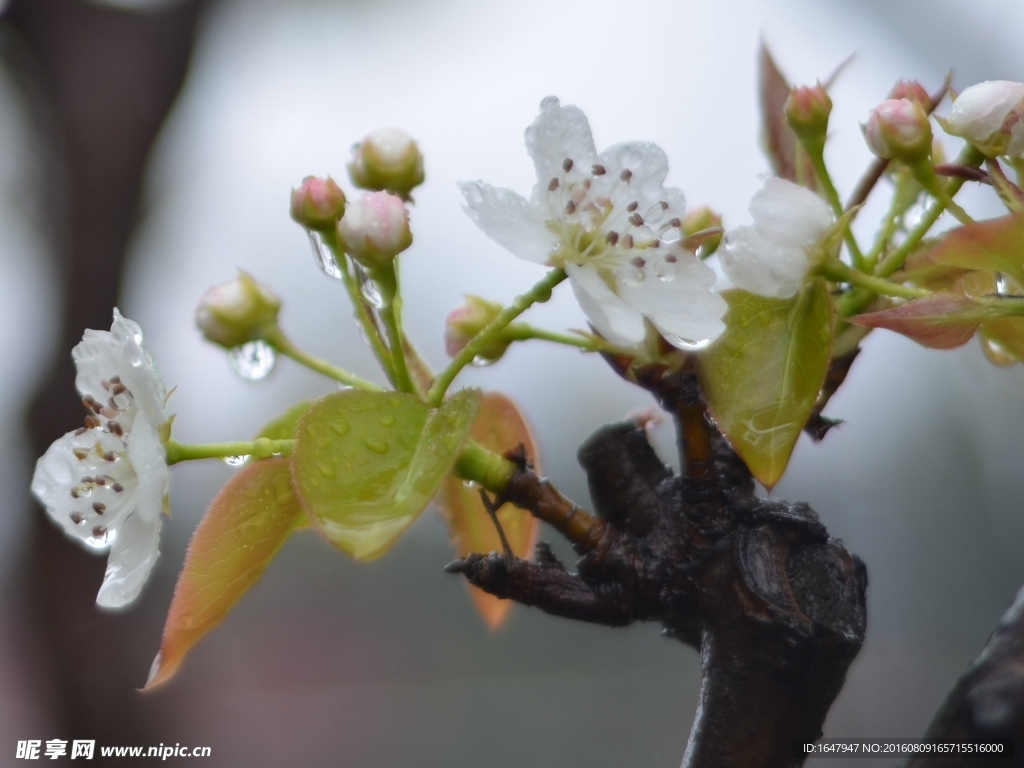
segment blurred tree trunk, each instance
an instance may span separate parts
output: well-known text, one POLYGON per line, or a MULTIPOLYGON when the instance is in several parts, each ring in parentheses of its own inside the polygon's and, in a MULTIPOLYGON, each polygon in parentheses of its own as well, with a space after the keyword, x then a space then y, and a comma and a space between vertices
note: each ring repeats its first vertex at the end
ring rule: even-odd
MULTIPOLYGON (((74 387, 74 371, 69 352, 86 328, 108 329, 119 296, 126 251, 139 216, 143 174, 154 140, 180 90, 187 70, 203 0, 186 0, 158 12, 128 12, 80 0, 12 0, 2 17, 6 63, 23 88, 45 153, 40 202, 42 224, 56 261, 61 303, 51 310, 60 316, 56 356, 26 408, 33 455, 39 457, 53 440, 80 423, 84 414, 74 387)), ((35 505, 31 510, 33 540, 18 578, 24 629, 30 637, 42 688, 54 691, 53 737, 96 739, 98 744, 144 744, 162 741, 140 706, 136 690, 144 682, 146 669, 129 662, 139 615, 102 613, 94 604, 106 561, 69 542, 35 505)))

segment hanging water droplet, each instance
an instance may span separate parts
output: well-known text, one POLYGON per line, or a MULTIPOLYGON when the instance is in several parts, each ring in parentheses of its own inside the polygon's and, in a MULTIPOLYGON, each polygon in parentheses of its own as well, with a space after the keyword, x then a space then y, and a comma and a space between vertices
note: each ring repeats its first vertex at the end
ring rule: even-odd
POLYGON ((238 375, 248 381, 258 381, 266 378, 274 369, 277 359, 277 354, 273 347, 261 340, 255 340, 239 346, 229 351, 229 358, 238 375))
POLYGON ((317 265, 325 275, 334 279, 342 280, 342 272, 333 254, 330 250, 323 242, 321 236, 317 232, 309 231, 309 237, 315 261, 317 265))
POLYGON ((494 359, 485 357, 477 355, 471 362, 471 365, 475 367, 486 367, 492 365, 497 361, 494 359))
POLYGON ((384 302, 377 286, 362 267, 357 264, 354 267, 361 293, 368 303, 376 309, 383 307, 384 302))
POLYGON ((982 350, 986 358, 992 363, 1000 367, 1006 367, 1017 363, 1016 359, 1010 354, 999 344, 991 339, 982 337, 982 350))
POLYGON ((464 480, 463 483, 464 487, 470 490, 474 490, 477 488, 477 484, 471 480, 464 480))
POLYGON ((996 274, 996 292, 1002 295, 1009 295, 1013 293, 1013 286, 1011 281, 1004 273, 998 272, 996 274))
POLYGON ((233 455, 229 456, 221 457, 222 462, 229 466, 234 467, 240 466, 250 459, 250 455, 233 455))
POLYGON ((664 334, 665 339, 671 344, 686 351, 697 351, 707 347, 711 344, 712 339, 693 340, 685 339, 674 335, 664 334))

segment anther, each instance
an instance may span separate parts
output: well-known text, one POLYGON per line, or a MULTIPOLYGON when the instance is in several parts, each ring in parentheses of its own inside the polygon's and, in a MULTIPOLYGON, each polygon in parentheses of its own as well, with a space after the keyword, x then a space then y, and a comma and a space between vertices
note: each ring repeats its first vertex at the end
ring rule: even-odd
POLYGON ((636 210, 638 206, 638 202, 636 201, 632 201, 627 207, 627 212, 632 212, 636 210))
POLYGON ((629 262, 634 266, 641 269, 646 265, 646 261, 641 257, 635 257, 629 262))
POLYGON ((119 383, 113 386, 112 394, 115 396, 119 395, 127 391, 127 387, 123 384, 119 383))
POLYGON ((606 170, 604 166, 599 164, 592 165, 592 174, 596 176, 600 176, 605 174, 606 170))
POLYGON ((114 419, 120 414, 120 410, 115 407, 113 408, 108 408, 104 407, 99 410, 98 413, 108 419, 114 419))
POLYGON ((663 211, 669 209, 669 204, 665 201, 663 200, 658 203, 663 211))
POLYGON ((622 247, 627 250, 632 249, 633 245, 633 238, 631 234, 627 234, 621 238, 622 247))
POLYGON ((93 538, 101 538, 105 536, 107 532, 107 528, 103 526, 95 526, 92 530, 93 538))
POLYGON ((84 424, 86 429, 91 429, 98 428, 101 424, 100 420, 93 415, 89 413, 84 420, 84 424))
POLYGON ((669 221, 670 226, 677 228, 681 228, 682 224, 681 219, 677 218, 674 218, 669 221))
POLYGON ((101 516, 106 510, 106 506, 99 502, 94 502, 92 506, 94 511, 101 516))
POLYGON ((121 438, 124 434, 124 431, 122 427, 118 422, 114 421, 108 422, 108 427, 111 432, 121 438))
POLYGON ((90 476, 85 476, 81 478, 81 483, 84 484, 91 484, 95 482, 94 478, 90 476))
POLYGON ((115 482, 112 486, 112 490, 118 493, 123 492, 124 488, 121 484, 115 482))
POLYGON ((669 263, 675 263, 677 262, 677 258, 674 254, 669 254, 665 256, 665 261, 669 263))
POLYGON ((70 492, 70 494, 73 498, 77 499, 80 495, 78 490, 77 487, 73 487, 70 492))
POLYGON ((101 382, 101 386, 105 391, 109 391, 110 387, 110 382, 107 380, 102 380, 101 382))
POLYGON ((628 183, 630 182, 632 176, 632 172, 628 169, 624 169, 620 174, 620 179, 628 183))
POLYGON ((109 381, 111 384, 115 384, 120 383, 120 376, 118 375, 114 375, 116 376, 111 377, 109 381))
POLYGON ((102 486, 106 485, 106 480, 104 476, 100 475, 95 478, 95 484, 102 486))
POLYGON ((73 512, 70 514, 70 518, 74 524, 78 525, 84 522, 84 516, 77 512, 73 512))
POLYGON ((574 201, 570 200, 566 205, 565 209, 566 213, 571 215, 575 212, 577 207, 574 201))
POLYGON ((574 163, 572 159, 566 158, 562 164, 563 171, 567 173, 572 169, 574 163))
POLYGON ((551 192, 555 191, 559 186, 559 181, 557 177, 553 177, 550 181, 548 187, 548 191, 551 192))
POLYGON ((634 213, 628 218, 629 222, 635 226, 639 227, 643 225, 644 223, 643 217, 639 213, 634 213))
POLYGON ((109 451, 103 454, 104 461, 113 462, 117 459, 116 458, 113 452, 109 451))
POLYGON ((88 430, 85 426, 79 428, 73 433, 77 436, 79 436, 87 432, 88 430))
POLYGON ((78 460, 84 460, 88 455, 88 451, 80 448, 74 448, 73 453, 78 460))
POLYGON ((606 237, 606 241, 612 245, 616 245, 619 239, 619 234, 615 231, 609 231, 606 237))

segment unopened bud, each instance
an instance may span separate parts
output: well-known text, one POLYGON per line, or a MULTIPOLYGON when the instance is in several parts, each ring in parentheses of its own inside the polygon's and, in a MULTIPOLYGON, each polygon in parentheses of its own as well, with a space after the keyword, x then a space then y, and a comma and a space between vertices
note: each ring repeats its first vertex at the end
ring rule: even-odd
POLYGON ((1016 157, 1024 155, 1024 84, 1010 81, 987 81, 972 86, 963 91, 954 102, 948 116, 941 124, 948 133, 965 139, 989 157, 1004 155, 1016 157))
MULTIPOLYGON (((685 238, 691 238, 706 230, 720 228, 722 227, 722 216, 706 206, 701 206, 686 213, 682 221, 682 232, 685 238)), ((721 242, 723 233, 719 232, 700 239, 699 248, 699 255, 702 259, 711 256, 717 249, 721 242)))
POLYGON ((909 166, 917 165, 929 158, 932 146, 932 133, 929 119, 923 108, 911 100, 903 98, 886 100, 870 111, 867 123, 861 125, 867 143, 872 152, 881 158, 898 160, 909 166))
POLYGON ((240 269, 238 278, 212 288, 205 293, 196 310, 196 323, 206 339, 228 349, 263 337, 265 331, 276 326, 281 301, 271 290, 240 269))
POLYGON ((328 232, 333 230, 345 211, 346 199, 343 191, 330 177, 324 178, 307 176, 299 187, 291 191, 291 218, 309 230, 328 232))
POLYGON ((787 122, 803 143, 809 142, 824 144, 832 103, 824 87, 819 83, 814 86, 793 88, 784 106, 784 112, 787 122))
POLYGON ((393 192, 406 200, 412 189, 424 181, 423 157, 415 141, 403 131, 393 128, 383 128, 375 131, 366 136, 364 140, 353 148, 353 155, 348 167, 352 182, 358 187, 369 190, 393 192))
POLYGON ((387 192, 378 191, 367 193, 349 204, 344 216, 338 223, 337 232, 345 251, 368 270, 389 265, 397 255, 411 245, 412 239, 408 211, 401 199, 387 192))
POLYGON ((906 99, 915 103, 923 109, 927 110, 931 104, 931 96, 919 82, 915 81, 908 81, 900 80, 895 85, 887 98, 893 100, 906 99))
MULTIPOLYGON (((453 358, 457 356, 476 335, 494 320, 503 308, 500 304, 472 295, 467 295, 465 304, 451 311, 446 319, 445 330, 445 346, 447 354, 453 358)), ((478 352, 477 358, 491 363, 502 357, 511 342, 503 338, 499 335, 478 352)))

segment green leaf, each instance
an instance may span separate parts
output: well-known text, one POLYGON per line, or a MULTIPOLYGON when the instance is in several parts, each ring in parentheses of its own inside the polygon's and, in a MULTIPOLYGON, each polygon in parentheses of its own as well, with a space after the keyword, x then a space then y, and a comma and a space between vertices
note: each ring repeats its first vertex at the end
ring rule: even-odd
POLYGON ((889 309, 848 318, 849 322, 860 326, 887 329, 908 337, 925 347, 936 349, 952 349, 966 344, 975 334, 983 321, 998 315, 998 311, 980 306, 976 301, 961 293, 938 293, 931 296, 917 299, 889 309))
POLYGON ((812 410, 824 380, 832 350, 835 319, 835 311, 824 280, 817 279, 795 298, 786 300, 762 297, 737 289, 722 292, 730 307, 725 317, 726 331, 714 344, 698 356, 701 379, 711 413, 718 426, 759 481, 770 489, 783 474, 797 439, 812 410))
POLYGON ((1022 212, 957 228, 949 232, 930 253, 930 259, 935 263, 975 270, 990 270, 1007 274, 1024 286, 1024 212, 1022 212))
MULTIPOLYGON (((485 553, 503 550, 496 527, 487 513, 476 487, 468 487, 463 480, 453 475, 448 475, 443 482, 436 503, 447 525, 453 546, 461 558, 472 552, 485 553)), ((469 432, 469 437, 482 447, 501 454, 522 444, 537 474, 543 475, 532 436, 524 418, 511 400, 497 391, 482 394, 479 413, 469 432)), ((514 555, 527 559, 533 546, 537 530, 537 520, 528 512, 506 502, 495 512, 514 555)), ((511 600, 500 599, 467 583, 476 609, 492 631, 501 626, 512 606, 511 600)))
POLYGON ((370 560, 383 554, 431 501, 454 462, 479 408, 479 390, 462 390, 433 411, 417 397, 402 393, 349 390, 332 394, 316 401, 301 419, 296 434, 297 442, 291 459, 296 486, 304 506, 318 531, 330 542, 356 559, 370 560))
POLYGON ((276 458, 257 462, 241 469, 230 479, 213 500, 193 535, 177 585, 166 622, 160 651, 155 659, 145 688, 149 689, 166 681, 177 671, 189 649, 206 633, 218 624, 243 594, 256 583, 302 515, 302 508, 292 486, 291 472, 288 459, 276 458))
POLYGON ((265 424, 256 436, 256 439, 265 438, 273 440, 290 439, 295 437, 299 421, 312 405, 311 401, 300 401, 289 408, 286 412, 265 424))

